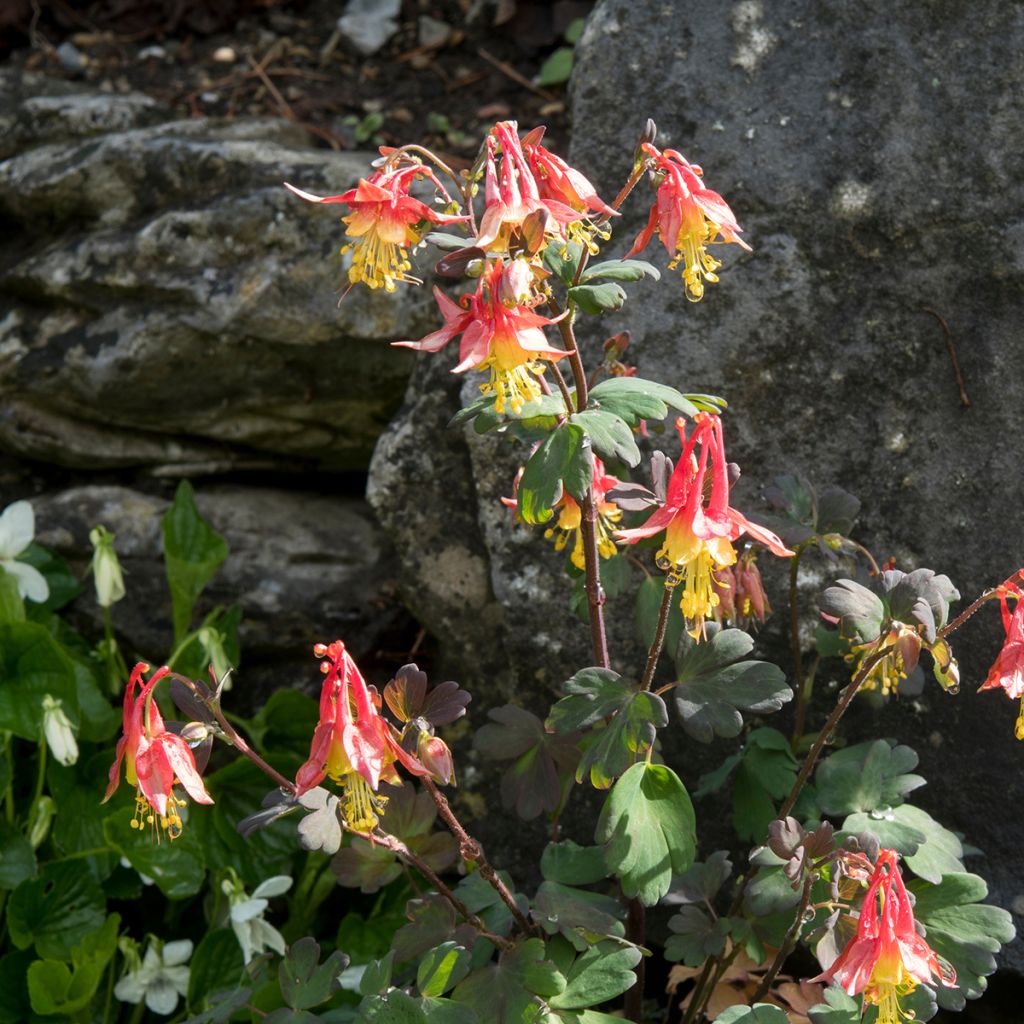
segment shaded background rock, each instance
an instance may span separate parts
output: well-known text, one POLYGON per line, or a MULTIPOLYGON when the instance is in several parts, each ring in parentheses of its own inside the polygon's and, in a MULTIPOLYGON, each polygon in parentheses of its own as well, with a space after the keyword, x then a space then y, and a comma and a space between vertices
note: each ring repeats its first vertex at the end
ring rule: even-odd
MULTIPOLYGON (((604 317, 591 343, 629 326, 640 374, 687 389, 722 393, 731 401, 726 427, 730 453, 746 470, 736 504, 756 511, 759 486, 789 469, 846 487, 864 500, 857 536, 882 557, 893 554, 904 569, 925 564, 951 576, 968 600, 1024 563, 1015 421, 1022 399, 1019 329, 1024 255, 1021 229, 1024 12, 1001 4, 984 10, 960 3, 898 8, 875 2, 846 8, 807 0, 675 3, 602 0, 575 51, 573 162, 613 195, 648 113, 660 124, 659 145, 676 147, 706 168, 708 185, 727 196, 756 251, 721 246, 725 268, 700 305, 688 304, 681 282, 639 283, 622 313, 604 317), (941 324, 925 307, 945 318, 956 341, 971 408, 961 406, 941 324)), ((1020 908, 1019 852, 1024 843, 1024 823, 1006 809, 1020 803, 1020 749, 1011 735, 1016 709, 998 695, 972 696, 1001 643, 997 615, 988 612, 956 637, 966 686, 958 700, 928 688, 920 698, 893 702, 881 713, 861 704, 843 731, 852 739, 891 734, 918 747, 929 786, 920 802, 985 852, 969 863, 991 880, 997 902, 1020 908)), ((459 512, 484 554, 492 603, 464 621, 461 642, 467 650, 504 645, 507 686, 529 707, 539 677, 555 684, 580 664, 578 649, 547 642, 511 647, 514 630, 529 623, 543 638, 566 619, 564 596, 546 577, 551 564, 539 537, 521 549, 497 525, 496 499, 516 459, 496 456, 492 440, 449 434, 453 463, 473 462, 475 503, 459 512)), ((388 475, 386 447, 371 468, 371 495, 378 510, 402 507, 412 490, 388 475)), ((646 217, 650 195, 643 186, 616 227, 617 253, 624 251, 646 217)), ((681 762, 688 784, 723 753, 691 750, 681 762)), ((422 559, 403 562, 410 594, 427 585, 422 559)), ((408 538, 404 518, 381 513, 401 552, 408 538)), ((825 578, 810 565, 803 581, 809 599, 825 578)), ((430 605, 416 611, 429 628, 444 629, 430 605)), ((615 658, 636 666, 637 651, 618 646, 615 658)), ((396 421, 402 430, 419 414, 413 404, 396 421)), ((1020 942, 1008 954, 1013 966, 1024 966, 1020 942)), ((427 384, 429 371, 417 367, 412 388, 427 384)), ((663 266, 665 255, 656 242, 646 255, 663 266)), ((444 491, 437 491, 436 516, 445 515, 444 491)), ((815 718, 831 698, 820 692, 815 718)))

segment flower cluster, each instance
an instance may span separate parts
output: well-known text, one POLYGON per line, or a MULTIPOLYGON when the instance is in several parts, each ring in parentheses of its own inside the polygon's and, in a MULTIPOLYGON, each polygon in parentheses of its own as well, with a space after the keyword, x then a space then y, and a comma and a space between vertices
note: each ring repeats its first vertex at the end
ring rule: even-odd
POLYGON ((744 534, 781 557, 793 554, 774 533, 750 521, 730 504, 729 468, 726 461, 721 419, 713 413, 699 413, 688 438, 685 432, 685 421, 681 417, 677 423, 683 450, 670 479, 664 504, 642 526, 618 531, 616 537, 630 544, 666 531, 658 560, 675 580, 683 583, 681 608, 693 638, 703 637, 705 620, 714 614, 720 603, 724 579, 716 575, 736 562, 737 557, 733 542, 744 534))
POLYGON ((1020 712, 1015 724, 1015 735, 1018 740, 1024 740, 1024 599, 1024 594, 1017 585, 1013 583, 1001 586, 998 593, 1005 636, 1004 644, 979 690, 1002 689, 1010 699, 1021 701, 1020 712), (1008 596, 1015 600, 1015 606, 1011 615, 1007 603, 1008 596))
POLYGON ((850 996, 863 993, 865 1004, 878 1007, 878 1024, 899 1024, 909 1016, 900 1010, 900 998, 909 994, 919 983, 955 986, 956 975, 951 966, 940 959, 916 930, 912 906, 898 866, 898 853, 884 848, 879 853, 860 912, 856 934, 836 960, 820 975, 811 981, 837 981, 850 996))
POLYGON ((141 662, 134 667, 124 697, 122 735, 117 744, 115 761, 111 767, 104 802, 110 798, 119 786, 122 761, 128 783, 136 787, 136 805, 131 827, 140 829, 149 824, 155 831, 157 824, 172 840, 180 835, 183 825, 180 810, 187 802, 176 794, 175 787, 178 783, 195 802, 205 804, 213 803, 198 771, 191 749, 183 737, 167 730, 154 697, 155 686, 171 672, 167 666, 159 667, 144 684, 143 676, 151 670, 148 664, 141 662))
MULTIPOLYGON (((595 527, 599 556, 606 559, 613 557, 618 553, 613 534, 623 512, 607 494, 621 482, 607 472, 601 460, 595 456, 593 460, 593 475, 592 479, 593 501, 597 516, 595 527)), ((560 552, 567 547, 569 540, 574 541, 569 559, 577 569, 583 570, 585 566, 584 541, 582 527, 582 512, 579 504, 568 492, 564 492, 553 510, 557 513, 556 524, 545 531, 545 538, 554 540, 555 549, 560 552)))

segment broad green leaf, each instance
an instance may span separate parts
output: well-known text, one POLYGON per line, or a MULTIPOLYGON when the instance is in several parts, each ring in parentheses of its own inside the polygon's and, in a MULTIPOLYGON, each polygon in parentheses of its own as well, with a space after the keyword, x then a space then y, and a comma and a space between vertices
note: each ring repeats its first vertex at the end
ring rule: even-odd
POLYGON ((819 606, 824 613, 839 620, 839 634, 845 639, 861 643, 868 643, 878 638, 885 615, 885 607, 881 599, 873 592, 857 582, 845 578, 825 590, 819 598, 819 606))
POLYGON ((633 259, 610 260, 588 266, 581 276, 581 283, 585 284, 595 280, 603 280, 632 282, 640 280, 645 276, 656 280, 660 279, 661 273, 655 266, 646 261, 633 259))
POLYGON ((714 851, 704 862, 697 862, 676 881, 671 893, 672 901, 693 904, 709 903, 713 901, 724 883, 731 876, 733 865, 726 850, 714 851))
POLYGON ((820 763, 815 776, 818 804, 827 815, 841 815, 861 811, 868 812, 901 804, 907 794, 926 783, 922 777, 909 773, 917 766, 918 757, 911 748, 884 740, 874 740, 837 751, 820 763))
POLYGON ((193 1010, 200 1009, 208 994, 235 986, 241 979, 243 970, 242 954, 238 941, 232 930, 221 928, 206 933, 196 948, 191 959, 188 987, 188 1006, 193 1010))
POLYGON ((70 961, 72 951, 82 940, 104 924, 106 902, 102 891, 91 874, 76 862, 51 862, 45 866, 38 877, 24 881, 12 892, 7 905, 7 923, 11 938, 19 950, 33 945, 41 958, 70 961))
POLYGON ((861 1004, 859 1000, 850 996, 838 985, 831 985, 824 993, 825 1002, 809 1009, 808 1016, 813 1024, 861 1024, 861 1004))
POLYGON ((21 597, 15 577, 0 568, 0 625, 24 622, 26 618, 24 599, 21 597))
POLYGON ((916 874, 927 881, 938 884, 945 874, 963 872, 963 846, 957 836, 937 822, 925 811, 907 803, 896 807, 868 814, 860 813, 847 817, 843 823, 843 831, 854 832, 870 831, 878 835, 884 846, 891 847, 904 855, 907 865, 916 874))
POLYGON ((564 734, 583 729, 612 715, 627 703, 636 690, 616 673, 608 669, 596 667, 589 667, 580 670, 563 684, 562 689, 567 695, 559 700, 551 709, 546 726, 557 733, 564 734))
POLYGON ((545 880, 568 885, 590 884, 604 879, 607 873, 602 849, 596 846, 586 847, 581 846, 571 840, 549 843, 544 849, 540 864, 541 872, 545 880))
POLYGON ((338 987, 338 978, 349 962, 349 958, 338 950, 330 954, 323 964, 319 964, 320 946, 312 937, 304 937, 293 943, 287 950, 278 971, 282 997, 290 1008, 297 1010, 304 1010, 324 1002, 338 987))
POLYGON ((46 601, 33 607, 56 611, 65 606, 82 592, 84 588, 62 557, 34 542, 19 555, 19 561, 23 561, 35 567, 45 578, 49 588, 49 595, 46 601))
POLYGON ((13 890, 24 880, 33 877, 36 873, 36 863, 35 852, 31 844, 19 829, 5 821, 0 823, 0 889, 13 890))
POLYGON ((394 988, 385 995, 372 995, 364 999, 360 1005, 359 1014, 357 1018, 358 1024, 427 1024, 427 1018, 419 1001, 401 989, 394 988))
POLYGON ((452 937, 456 927, 455 916, 450 904, 437 893, 430 893, 422 898, 410 900, 406 908, 407 923, 396 931, 392 944, 396 963, 404 963, 417 960, 422 954, 452 937))
MULTIPOLYGON (((359 993, 364 996, 380 994, 391 987, 395 954, 393 950, 387 953, 382 959, 371 961, 365 968, 359 982, 359 993)), ((351 914, 346 916, 356 916, 351 914)))
POLYGON ((593 734, 581 757, 575 774, 578 783, 588 774, 592 785, 598 789, 607 789, 615 779, 628 769, 638 755, 645 755, 653 746, 658 728, 668 725, 667 711, 661 697, 648 691, 633 691, 625 702, 604 728, 593 734))
POLYGON ((574 59, 574 49, 568 46, 558 48, 549 55, 543 63, 536 77, 536 84, 542 87, 561 84, 567 82, 572 72, 574 59))
POLYGON ((776 711, 792 698, 792 692, 781 669, 767 661, 741 660, 752 649, 753 641, 743 630, 726 629, 709 632, 710 639, 698 644, 685 631, 681 634, 676 659, 679 681, 674 691, 675 702, 686 732, 701 742, 711 742, 715 735, 731 739, 739 734, 743 725, 742 709, 762 715, 776 711))
POLYGON ((470 952, 451 940, 427 952, 420 960, 417 971, 417 988, 424 997, 438 997, 443 995, 465 978, 470 969, 470 952))
POLYGON ((27 972, 34 959, 34 954, 28 950, 8 953, 0 959, 0 992, 3 996, 0 1000, 0 1024, 23 1024, 32 1018, 27 983, 27 972))
POLYGON ((621 308, 627 297, 625 290, 618 284, 612 281, 602 284, 595 284, 579 285, 568 289, 568 298, 587 314, 596 314, 606 311, 612 311, 621 308))
POLYGON ((571 414, 570 422, 582 427, 590 438, 594 450, 606 460, 620 461, 631 467, 635 467, 640 462, 641 456, 632 432, 627 422, 617 415, 598 409, 588 409, 583 412, 571 414))
POLYGON ((584 479, 583 490, 589 485, 590 462, 583 454, 585 435, 581 428, 569 422, 556 429, 544 440, 526 463, 517 492, 518 512, 525 522, 535 524, 547 522, 552 516, 552 508, 562 495, 564 477, 571 475, 573 487, 578 490, 584 479))
MULTIPOLYGON (((205 869, 202 845, 197 839, 191 822, 187 822, 182 835, 172 843, 167 841, 158 843, 149 828, 130 829, 131 816, 123 810, 107 817, 102 824, 106 843, 129 861, 135 870, 153 880, 168 899, 181 899, 194 895, 200 891, 205 881, 205 869)), ((189 815, 197 813, 193 805, 188 807, 189 815)))
POLYGON ((447 998, 440 999, 434 998, 422 998, 419 1003, 426 1017, 427 1024, 484 1024, 470 1007, 447 998))
POLYGON ((795 780, 798 768, 787 738, 775 729, 759 728, 750 733, 733 781, 733 825, 739 836, 748 842, 763 842, 769 824, 776 816, 776 802, 782 800, 790 791, 795 780))
POLYGON ((549 935, 560 934, 577 950, 586 950, 597 938, 610 936, 623 937, 625 932, 621 919, 623 909, 620 901, 604 894, 578 889, 555 882, 545 881, 539 887, 533 902, 532 917, 549 935))
POLYGON ((36 961, 29 966, 27 980, 31 1007, 36 1013, 47 1015, 61 1014, 68 1015, 76 1014, 88 1004, 95 993, 104 970, 116 948, 120 919, 118 914, 110 914, 100 929, 84 937, 80 945, 72 949, 73 971, 63 962, 49 959, 36 961))
POLYGON ((393 852, 381 846, 353 836, 350 844, 336 853, 331 862, 331 867, 341 885, 350 888, 358 888, 362 893, 373 894, 402 875, 403 869, 393 852))
POLYGON ((719 955, 724 951, 728 930, 728 919, 714 920, 701 908, 691 905, 682 907, 668 922, 672 935, 666 940, 664 956, 669 961, 681 961, 688 966, 697 967, 710 956, 719 955))
POLYGON ((671 408, 691 417, 697 415, 698 409, 696 405, 675 389, 661 383, 636 377, 612 377, 598 383, 589 393, 589 404, 619 416, 631 426, 636 426, 644 419, 662 420, 671 408))
POLYGON ((693 863, 696 846, 695 818, 691 802, 684 786, 672 770, 665 766, 640 762, 628 770, 617 782, 605 802, 597 825, 596 841, 605 845, 605 856, 610 870, 619 877, 625 896, 639 898, 647 907, 656 904, 669 889, 673 873, 682 874, 693 863))
POLYGON ((513 949, 502 952, 497 963, 486 966, 470 975, 455 989, 454 999, 471 1007, 482 1020, 492 1024, 518 1024, 540 1020, 544 1005, 543 1000, 557 995, 565 989, 566 979, 546 957, 543 940, 532 938, 518 944, 513 949))
POLYGON ((42 734, 42 702, 46 693, 62 701, 64 711, 73 723, 78 722, 78 693, 74 665, 46 628, 32 621, 0 625, 0 730, 7 730, 22 738, 37 742, 42 734))
POLYGON ((715 1018, 714 1024, 789 1024, 790 1019, 784 1010, 772 1004, 757 1003, 752 1006, 731 1006, 715 1018))
POLYGON ((582 246, 576 242, 563 243, 556 241, 546 246, 541 253, 542 262, 563 284, 570 285, 574 278, 582 252, 582 246))
POLYGON ((597 943, 579 955, 565 973, 565 989, 547 1001, 553 1009, 584 1009, 616 998, 633 986, 636 979, 634 969, 642 957, 641 951, 634 947, 606 941, 597 943))
POLYGON ((966 999, 978 998, 985 990, 987 983, 985 978, 996 969, 995 956, 1003 945, 1013 940, 1016 932, 1011 915, 1001 908, 978 902, 987 896, 987 887, 983 879, 969 873, 957 872, 944 875, 938 885, 917 879, 908 884, 916 898, 915 913, 917 920, 925 926, 927 941, 938 954, 948 960, 957 971, 957 988, 936 987, 937 1001, 942 1008, 955 1011, 963 1008, 966 999))
POLYGON ((800 902, 800 888, 794 889, 793 885, 783 872, 780 859, 771 855, 772 862, 780 866, 766 868, 762 866, 747 888, 744 900, 745 909, 754 917, 766 917, 794 907, 800 902))
POLYGON ((174 500, 162 519, 163 542, 166 572, 171 592, 175 642, 180 643, 188 631, 196 601, 229 553, 227 544, 200 514, 195 503, 191 486, 187 481, 182 481, 177 490, 174 500))

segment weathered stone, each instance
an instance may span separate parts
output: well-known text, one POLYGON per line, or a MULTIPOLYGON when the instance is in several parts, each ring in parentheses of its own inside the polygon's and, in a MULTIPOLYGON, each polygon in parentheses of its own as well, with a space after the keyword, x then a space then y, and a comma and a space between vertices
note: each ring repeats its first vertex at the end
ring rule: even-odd
MULTIPOLYGON (((240 604, 243 612, 240 634, 242 657, 236 698, 249 710, 276 688, 292 686, 315 691, 319 678, 311 653, 313 643, 343 637, 357 659, 374 650, 395 622, 395 603, 384 598, 394 572, 392 555, 363 501, 258 487, 220 485, 199 487, 196 494, 197 507, 229 544, 230 554, 201 599, 196 618, 218 605, 240 604)), ((112 608, 113 620, 126 657, 160 661, 169 656, 172 640, 170 601, 163 562, 160 522, 169 500, 121 486, 81 486, 33 499, 40 542, 64 556, 80 576, 92 558, 88 531, 100 523, 116 535, 116 547, 125 572, 127 598, 112 608)), ((69 609, 88 636, 102 635, 102 622, 89 579, 85 591, 69 609)))
MULTIPOLYGON (((756 512, 759 486, 788 469, 844 486, 865 502, 857 536, 882 556, 948 573, 968 600, 1024 563, 1018 456, 1012 443, 1022 395, 1018 320, 1024 289, 1024 150, 1024 12, 1001 5, 892 5, 873 0, 855 7, 800 0, 781 3, 602 0, 575 51, 573 163, 614 195, 648 114, 660 125, 659 145, 676 147, 705 168, 707 183, 730 201, 755 251, 749 257, 733 246, 715 248, 726 266, 699 306, 690 304, 674 276, 629 286, 630 301, 583 337, 590 345, 628 326, 641 376, 728 397, 727 444, 746 474, 735 503, 756 512), (945 319, 955 339, 971 408, 961 407, 941 323, 929 308, 945 319)), ((1018 867, 1024 824, 1010 809, 1019 795, 1020 751, 1011 734, 1015 709, 999 695, 972 697, 1002 637, 993 612, 987 611, 956 637, 966 691, 955 700, 930 687, 917 699, 890 702, 882 712, 860 705, 843 732, 852 738, 893 734, 918 748, 929 786, 920 802, 986 852, 968 863, 992 882, 995 899, 1009 907, 1021 893, 1018 867)), ((444 628, 451 656, 491 643, 503 653, 505 692, 519 691, 530 705, 539 671, 553 684, 582 663, 578 647, 551 642, 566 622, 563 591, 547 575, 559 571, 538 537, 520 549, 494 506, 515 460, 497 461, 492 440, 452 433, 430 460, 473 466, 473 497, 458 513, 489 582, 490 602, 444 628)), ((419 501, 421 520, 447 514, 453 482, 424 492, 393 476, 373 497, 377 509, 419 501)), ((652 195, 642 184, 616 227, 610 254, 623 253, 644 221, 652 195)), ((408 591, 423 588, 429 549, 404 563, 408 591)), ((682 762, 687 783, 694 783, 709 755, 688 752, 682 762)), ((406 521, 395 515, 384 518, 401 551, 410 539, 406 521)), ((425 397, 400 415, 398 430, 410 430, 425 397)), ((615 663, 636 668, 636 650, 619 646, 615 663)), ((668 257, 656 239, 645 255, 663 267, 668 257)), ((434 379, 417 367, 410 395, 434 379)), ((822 685, 812 723, 833 696, 822 685)), ((430 603, 417 611, 431 629, 436 621, 430 603)), ((777 620, 765 637, 784 649, 777 620)), ((784 605, 784 591, 776 573, 773 602, 784 605)), ((455 407, 437 410, 429 435, 455 407)), ((655 442, 673 454, 671 432, 655 442)), ((1018 943, 1008 961, 1024 967, 1018 943)), ((465 537, 461 524, 444 543, 465 537)), ((807 590, 823 582, 811 571, 807 590)))
POLYGON ((429 303, 425 292, 405 288, 396 297, 354 288, 338 310, 332 295, 344 273, 336 254, 343 234, 331 211, 304 204, 280 187, 284 179, 318 192, 339 192, 367 172, 369 156, 313 150, 299 129, 279 120, 183 121, 144 126, 153 112, 144 98, 121 97, 107 110, 93 94, 22 99, 11 116, 20 133, 19 152, 0 163, 0 214, 8 225, 0 274, 0 445, 32 458, 75 467, 141 466, 176 473, 219 470, 227 466, 363 468, 376 436, 400 398, 412 357, 387 346, 388 341, 417 333, 429 303))

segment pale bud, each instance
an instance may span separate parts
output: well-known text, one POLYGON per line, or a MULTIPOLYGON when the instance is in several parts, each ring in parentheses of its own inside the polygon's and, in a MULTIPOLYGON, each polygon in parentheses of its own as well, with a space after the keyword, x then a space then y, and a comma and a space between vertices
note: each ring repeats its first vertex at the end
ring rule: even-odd
POLYGON ((90 540, 94 549, 92 568, 98 605, 107 609, 125 596, 125 588, 121 569, 113 543, 115 536, 100 525, 90 531, 90 540))
POLYGON ((533 276, 531 268, 524 260, 517 259, 511 261, 505 268, 502 273, 499 290, 502 303, 509 307, 527 304, 531 295, 533 284, 533 276))
POLYGON ((80 755, 72 725, 62 707, 62 702, 49 694, 45 694, 42 701, 43 717, 43 730, 46 741, 52 754, 58 762, 64 766, 74 765, 80 755))
POLYGON ((57 809, 54 801, 51 797, 43 795, 33 805, 30 815, 28 833, 28 839, 34 850, 38 849, 46 839, 49 833, 51 824, 57 809))
POLYGON ((417 756, 419 760, 436 781, 444 785, 454 784, 455 778, 453 759, 451 752, 447 745, 441 738, 422 731, 419 736, 417 747, 417 756))

